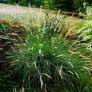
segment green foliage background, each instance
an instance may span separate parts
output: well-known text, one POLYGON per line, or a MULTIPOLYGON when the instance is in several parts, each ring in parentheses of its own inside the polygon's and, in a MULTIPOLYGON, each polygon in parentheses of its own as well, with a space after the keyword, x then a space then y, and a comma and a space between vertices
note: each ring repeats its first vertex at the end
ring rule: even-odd
MULTIPOLYGON (((86 2, 90 5, 91 5, 92 1, 90 0, 19 0, 19 4, 24 6, 28 6, 29 4, 29 3, 33 6, 38 7, 43 6, 43 8, 52 9, 60 9, 68 11, 78 11, 80 7, 83 7, 83 3, 86 2)), ((14 4, 16 4, 16 0, 0 0, 0 2, 14 4)))

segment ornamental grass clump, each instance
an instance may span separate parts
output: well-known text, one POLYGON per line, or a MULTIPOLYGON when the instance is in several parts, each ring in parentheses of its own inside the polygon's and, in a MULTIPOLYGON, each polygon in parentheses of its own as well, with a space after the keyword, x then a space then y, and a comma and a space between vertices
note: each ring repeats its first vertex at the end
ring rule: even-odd
POLYGON ((54 47, 52 46, 52 42, 46 39, 39 39, 39 36, 37 35, 34 37, 31 36, 33 35, 28 35, 25 41, 25 43, 21 44, 15 44, 15 48, 13 48, 14 52, 12 53, 11 57, 13 61, 12 60, 11 65, 13 68, 13 72, 12 76, 15 77, 16 81, 17 79, 19 83, 21 86, 22 84, 25 89, 26 90, 34 92, 35 89, 38 92, 38 88, 41 91, 50 90, 54 88, 64 90, 68 88, 71 89, 71 88, 75 89, 75 84, 77 87, 77 84, 73 82, 76 81, 76 83, 79 79, 79 78, 76 73, 73 69, 73 66, 67 62, 63 60, 64 59, 58 57, 58 54, 54 52, 54 49, 59 47, 54 47))
MULTIPOLYGON (((11 51, 8 52, 9 57, 7 57, 11 60, 11 64, 10 67, 12 71, 11 73, 11 77, 17 82, 17 85, 16 90, 25 90, 25 92, 57 92, 55 91, 62 92, 66 92, 67 90, 75 92, 79 92, 83 90, 84 89, 80 87, 81 85, 80 79, 77 73, 74 68, 74 67, 68 59, 63 58, 62 55, 62 50, 60 49, 62 44, 61 38, 60 35, 58 35, 52 36, 47 33, 51 31, 48 24, 43 24, 45 25, 39 28, 32 27, 32 30, 28 32, 23 36, 18 38, 19 43, 14 43, 14 47, 12 47, 11 51)), ((52 30, 53 32, 53 29, 52 30)))

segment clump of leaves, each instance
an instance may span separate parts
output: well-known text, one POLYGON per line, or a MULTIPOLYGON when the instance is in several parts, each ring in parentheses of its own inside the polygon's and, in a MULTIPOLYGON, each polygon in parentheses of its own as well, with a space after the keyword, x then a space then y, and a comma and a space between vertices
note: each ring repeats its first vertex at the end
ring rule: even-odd
POLYGON ((57 37, 51 37, 51 39, 48 38, 45 33, 43 29, 36 29, 36 31, 27 33, 23 39, 21 39, 22 43, 20 44, 15 43, 13 49, 12 47, 12 52, 8 53, 10 54, 11 64, 11 68, 13 69, 12 76, 18 83, 21 87, 25 89, 26 92, 31 92, 29 91, 36 92, 40 91, 43 92, 49 91, 51 92, 56 90, 60 91, 60 90, 64 91, 68 90, 76 92, 78 92, 80 88, 79 87, 80 83, 80 79, 73 66, 70 62, 63 58, 62 57, 61 53, 63 52, 58 50, 61 48, 60 47, 60 46, 62 43, 60 36, 56 38, 57 37))
POLYGON ((48 18, 50 17, 48 15, 46 19, 44 22, 41 26, 32 24, 32 22, 29 24, 31 24, 29 28, 26 33, 22 36, 17 35, 17 41, 14 40, 13 45, 14 45, 11 49, 11 51, 8 51, 8 53, 10 61, 11 64, 9 68, 11 69, 11 76, 13 79, 13 80, 17 82, 17 87, 13 88, 14 90, 12 91, 16 92, 23 89, 26 92, 48 92, 56 92, 58 89, 58 92, 61 92, 61 90, 64 92, 67 90, 75 92, 80 92, 84 90, 84 84, 81 83, 81 79, 80 78, 75 70, 75 67, 71 64, 69 56, 68 50, 66 50, 67 46, 65 48, 64 41, 60 40, 62 39, 58 33, 61 33, 62 29, 63 31, 63 26, 62 19, 65 17, 61 17, 57 19, 58 15, 55 19, 55 17, 56 16, 48 18), (63 18, 60 20, 58 19, 63 18), (65 54, 64 56, 62 55, 65 54))

